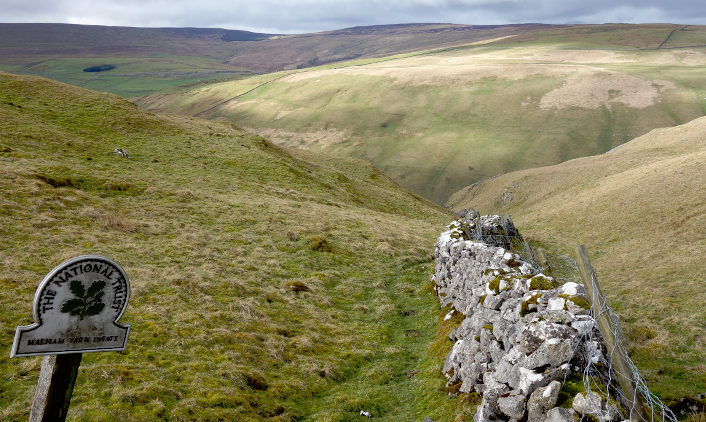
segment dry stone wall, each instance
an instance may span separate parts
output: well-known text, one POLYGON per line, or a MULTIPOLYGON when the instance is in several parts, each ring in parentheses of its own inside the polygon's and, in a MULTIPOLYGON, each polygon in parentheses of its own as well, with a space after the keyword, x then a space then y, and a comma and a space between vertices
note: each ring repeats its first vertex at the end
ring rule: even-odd
MULTIPOLYGON (((474 418, 475 422, 498 421, 525 421, 529 422, 558 421, 573 422, 577 414, 572 408, 558 407, 559 394, 564 382, 573 373, 583 373, 588 359, 592 359, 596 367, 610 369, 596 324, 589 311, 590 306, 583 287, 571 282, 561 285, 551 277, 545 275, 518 255, 497 245, 508 244, 504 231, 520 236, 514 226, 503 225, 499 216, 484 216, 480 218, 484 235, 484 242, 469 240, 469 233, 476 233, 475 216, 452 223, 439 237, 435 246, 435 289, 442 306, 452 307, 447 317, 461 312, 465 317, 460 326, 449 335, 455 343, 444 364, 443 371, 448 378, 447 388, 457 386, 460 393, 482 393, 482 400, 474 418)), ((618 407, 600 398, 594 407, 587 409, 585 404, 576 410, 581 413, 591 413, 603 421, 623 419, 618 407)), ((579 395, 573 405, 590 402, 579 395)), ((595 378, 607 378, 610 373, 594 373, 595 378)))

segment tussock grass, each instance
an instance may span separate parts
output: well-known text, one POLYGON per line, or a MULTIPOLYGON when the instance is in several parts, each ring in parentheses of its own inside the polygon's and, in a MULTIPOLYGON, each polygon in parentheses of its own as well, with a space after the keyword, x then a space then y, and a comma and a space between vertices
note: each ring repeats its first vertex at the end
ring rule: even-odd
POLYGON ((687 422, 705 422, 706 420, 706 413, 702 412, 700 413, 690 413, 686 419, 687 422))
POLYGON ((706 392, 706 373, 702 362, 706 357, 704 325, 705 314, 703 286, 706 274, 702 261, 706 248, 703 234, 706 229, 705 173, 703 163, 706 158, 706 119, 700 118, 679 127, 657 129, 607 154, 568 161, 559 165, 511 173, 459 191, 448 201, 456 210, 473 206, 485 213, 510 214, 524 235, 551 250, 550 258, 563 254, 573 256, 574 245, 585 244, 608 302, 619 316, 629 342, 628 347, 632 357, 653 391, 667 399, 706 392))
POLYGON ((445 382, 439 371, 444 358, 427 352, 437 324, 435 299, 420 287, 428 281, 433 267, 427 258, 437 234, 450 217, 445 210, 404 190, 363 161, 316 156, 303 151, 290 152, 226 123, 179 117, 156 117, 113 95, 100 94, 33 77, 21 77, 0 73, 0 226, 1 237, 0 312, 0 420, 26 420, 42 357, 8 359, 16 325, 31 324, 31 303, 38 281, 59 262, 79 254, 100 253, 121 264, 131 279, 132 296, 123 320, 133 324, 126 352, 85 354, 69 414, 71 421, 230 420, 352 420, 362 408, 372 410, 380 420, 450 419, 458 413, 459 403, 436 389, 445 382), (113 154, 115 147, 130 151, 129 160, 113 154), (319 238, 318 248, 309 248, 310 238, 319 238), (406 330, 417 330, 419 337, 405 337, 406 330), (331 251, 321 251, 324 239, 331 251))

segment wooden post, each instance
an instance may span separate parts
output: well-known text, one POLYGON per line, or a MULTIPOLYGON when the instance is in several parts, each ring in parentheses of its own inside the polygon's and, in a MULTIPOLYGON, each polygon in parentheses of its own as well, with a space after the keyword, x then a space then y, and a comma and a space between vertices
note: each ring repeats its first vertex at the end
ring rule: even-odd
POLYGON ((532 263, 536 265, 537 261, 533 250, 531 246, 527 240, 523 238, 523 243, 528 257, 532 262, 532 263))
POLYGON ((611 363, 614 368, 621 388, 629 404, 629 420, 640 420, 646 422, 650 420, 645 411, 640 394, 630 376, 631 372, 623 356, 624 350, 616 340, 616 328, 607 312, 602 311, 608 308, 591 266, 585 246, 580 245, 575 248, 578 267, 585 289, 589 299, 600 330, 604 338, 608 353, 611 359, 611 363))
POLYGON ((30 415, 29 422, 65 422, 82 356, 81 352, 72 354, 48 355, 43 358, 36 392, 30 415))
POLYGON ((543 248, 537 247, 535 251, 537 262, 542 270, 545 274, 551 276, 551 267, 549 263, 545 252, 543 248))
POLYGON ((502 215, 501 218, 501 224, 503 228, 503 235, 505 238, 505 249, 510 250, 512 249, 512 242, 509 234, 507 221, 508 217, 507 215, 502 215))
POLYGON ((478 210, 474 208, 472 210, 474 211, 475 215, 476 232, 477 240, 479 241, 483 241, 482 234, 482 222, 480 214, 478 210))

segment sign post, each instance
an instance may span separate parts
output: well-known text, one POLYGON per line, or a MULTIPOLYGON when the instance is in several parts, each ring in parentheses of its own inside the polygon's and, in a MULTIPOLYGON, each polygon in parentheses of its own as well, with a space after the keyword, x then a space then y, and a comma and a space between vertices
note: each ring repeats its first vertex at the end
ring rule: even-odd
POLYGON ((59 265, 44 278, 36 291, 33 306, 34 324, 17 327, 10 357, 45 355, 30 416, 30 422, 59 421, 65 420, 83 352, 125 351, 131 324, 122 324, 118 322, 126 308, 130 292, 129 282, 126 274, 118 264, 107 258, 96 255, 87 255, 71 259, 59 265))

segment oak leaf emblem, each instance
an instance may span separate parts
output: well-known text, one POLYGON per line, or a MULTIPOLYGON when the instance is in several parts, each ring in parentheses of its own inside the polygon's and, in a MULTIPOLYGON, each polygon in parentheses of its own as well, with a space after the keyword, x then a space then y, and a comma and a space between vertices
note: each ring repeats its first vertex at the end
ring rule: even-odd
POLYGON ((102 300, 104 294, 103 289, 106 285, 106 281, 100 280, 94 281, 86 291, 82 283, 78 280, 70 280, 70 290, 76 297, 68 300, 64 303, 61 309, 61 313, 68 313, 73 316, 79 316, 81 321, 85 317, 97 315, 106 307, 102 300))

